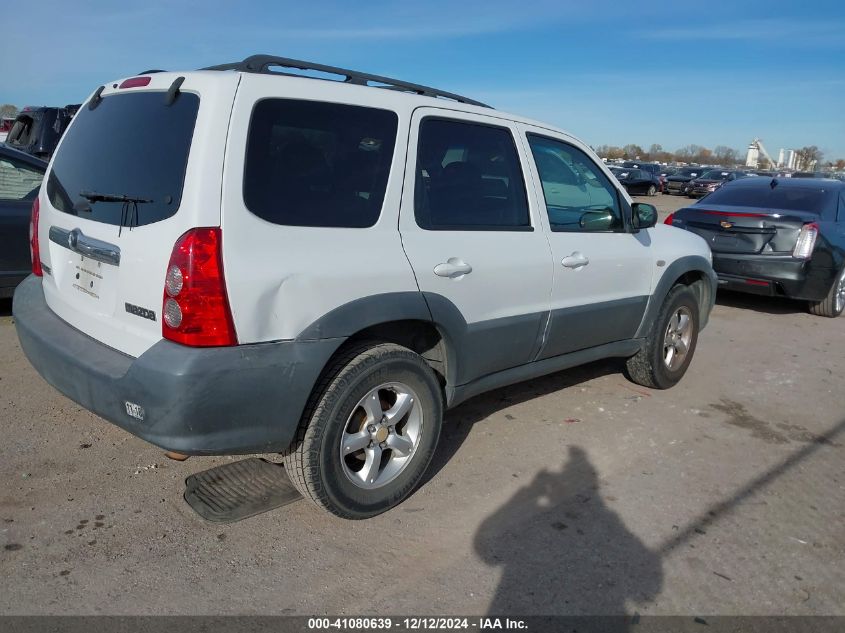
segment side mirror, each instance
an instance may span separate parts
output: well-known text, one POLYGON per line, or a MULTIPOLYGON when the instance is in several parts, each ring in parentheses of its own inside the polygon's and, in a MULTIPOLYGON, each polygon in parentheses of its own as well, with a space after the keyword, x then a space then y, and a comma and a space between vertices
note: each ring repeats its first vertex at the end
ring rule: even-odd
POLYGON ((580 228, 590 231, 607 231, 612 229, 614 224, 615 218, 612 212, 608 210, 602 210, 598 211, 588 211, 583 214, 579 221, 580 228))
POLYGON ((632 225, 635 230, 650 228, 656 225, 658 218, 658 213, 655 206, 647 203, 641 203, 637 202, 632 204, 632 225))

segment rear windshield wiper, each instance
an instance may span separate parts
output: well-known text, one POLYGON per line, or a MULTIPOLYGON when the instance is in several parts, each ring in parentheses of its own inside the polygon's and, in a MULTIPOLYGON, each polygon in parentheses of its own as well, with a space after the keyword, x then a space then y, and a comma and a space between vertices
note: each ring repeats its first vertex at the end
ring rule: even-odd
POLYGON ((103 193, 92 191, 80 191, 79 195, 91 202, 96 202, 100 201, 107 202, 149 203, 150 203, 154 200, 137 197, 133 197, 120 194, 103 193))
POLYGON ((122 206, 119 233, 119 237, 122 233, 122 228, 127 225, 131 231, 133 227, 138 226, 139 221, 138 217, 139 213, 139 209, 138 204, 155 202, 151 199, 127 196, 122 194, 115 194, 90 191, 80 191, 79 195, 91 202, 121 202, 122 206))

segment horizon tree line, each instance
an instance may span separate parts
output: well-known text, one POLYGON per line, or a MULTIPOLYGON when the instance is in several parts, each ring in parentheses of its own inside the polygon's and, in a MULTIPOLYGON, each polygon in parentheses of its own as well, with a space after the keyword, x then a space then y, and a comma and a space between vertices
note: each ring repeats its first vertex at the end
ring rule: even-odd
MULTIPOLYGON (((744 164, 745 158, 744 152, 724 145, 718 145, 711 149, 695 144, 690 144, 680 148, 674 152, 667 151, 659 144, 654 143, 646 150, 636 144, 628 144, 621 147, 609 145, 599 145, 593 149, 600 157, 610 159, 640 160, 644 162, 714 164, 729 166, 744 164)), ((814 167, 820 171, 823 166, 836 171, 845 170, 845 159, 838 159, 823 163, 824 154, 816 145, 802 147, 796 150, 796 170, 808 170, 814 167)), ((767 158, 760 156, 760 167, 766 167, 767 158)), ((769 167, 775 168, 776 164, 769 167)))

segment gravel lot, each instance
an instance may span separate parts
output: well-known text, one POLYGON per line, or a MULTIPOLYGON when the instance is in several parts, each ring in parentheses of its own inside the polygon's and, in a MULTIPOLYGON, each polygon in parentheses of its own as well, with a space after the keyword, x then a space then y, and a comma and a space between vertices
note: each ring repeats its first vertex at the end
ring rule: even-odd
MULTIPOLYGON (((230 458, 193 458, 183 463, 168 461, 162 452, 81 409, 44 383, 21 354, 7 301, 0 305, 0 614, 261 614, 598 614, 845 614, 845 400, 845 318, 828 320, 808 315, 799 303, 721 294, 686 378, 672 391, 651 391, 626 382, 617 362, 600 362, 474 398, 448 414, 442 442, 428 481, 399 508, 367 522, 347 522, 328 517, 302 502, 225 527, 204 522, 182 500, 184 478, 230 458)), ((655 199, 663 215, 688 201, 662 196, 655 199)))

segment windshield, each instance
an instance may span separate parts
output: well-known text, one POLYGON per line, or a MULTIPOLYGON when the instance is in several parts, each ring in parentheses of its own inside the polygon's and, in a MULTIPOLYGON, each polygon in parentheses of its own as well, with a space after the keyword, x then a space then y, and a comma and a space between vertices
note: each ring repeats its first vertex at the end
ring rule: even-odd
POLYGON ((734 183, 730 186, 724 186, 707 196, 706 205, 714 204, 730 206, 739 206, 779 210, 805 211, 820 214, 835 201, 835 191, 825 188, 795 187, 782 187, 738 186, 734 183))
POLYGON ((47 193, 52 204, 58 210, 108 224, 121 225, 124 203, 119 201, 94 200, 80 194, 93 192, 146 200, 138 204, 137 225, 150 224, 174 215, 180 204, 188 156, 199 104, 199 96, 182 92, 172 105, 165 105, 165 92, 139 92, 106 96, 93 110, 88 107, 81 109, 69 129, 54 160, 47 184, 47 193))
POLYGON ((698 177, 705 171, 701 168, 685 168, 678 171, 675 175, 679 176, 692 177, 698 177))
POLYGON ((712 170, 706 172, 700 176, 701 179, 720 180, 725 180, 730 176, 729 172, 725 172, 718 170, 712 170))

